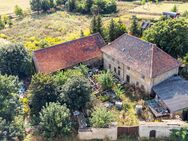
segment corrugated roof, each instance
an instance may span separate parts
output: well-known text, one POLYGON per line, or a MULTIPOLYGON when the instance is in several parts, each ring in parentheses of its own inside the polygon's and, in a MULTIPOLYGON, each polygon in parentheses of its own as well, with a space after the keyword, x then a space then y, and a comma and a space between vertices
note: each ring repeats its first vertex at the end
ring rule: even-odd
POLYGON ((163 102, 164 102, 171 112, 174 112, 179 110, 183 110, 184 108, 188 108, 188 81, 187 81, 179 76, 174 76, 153 87, 154 92, 158 95, 163 102))
POLYGON ((97 33, 90 36, 85 37, 75 40, 67 42, 50 47, 43 49, 38 50, 33 52, 33 58, 37 71, 43 73, 53 73, 53 72, 67 68, 88 60, 98 57, 102 57, 102 53, 100 49, 102 47, 106 44, 99 33, 97 33))
POLYGON ((179 62, 168 54, 159 48, 154 44, 144 41, 136 37, 126 34, 125 34, 120 37, 111 43, 112 44, 107 45, 101 49, 104 53, 115 58, 127 66, 128 66, 132 69, 142 74, 152 78, 157 76, 168 71, 177 67, 179 67, 179 62))

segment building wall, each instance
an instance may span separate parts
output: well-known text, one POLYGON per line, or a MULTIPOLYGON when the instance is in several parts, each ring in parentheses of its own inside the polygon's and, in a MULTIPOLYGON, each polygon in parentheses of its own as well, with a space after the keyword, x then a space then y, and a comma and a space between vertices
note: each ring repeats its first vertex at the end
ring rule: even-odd
POLYGON ((179 69, 177 68, 179 67, 175 68, 169 71, 158 76, 154 78, 153 79, 153 85, 156 85, 170 77, 174 75, 178 74, 179 69))
POLYGON ((150 133, 151 131, 155 131, 156 133, 156 138, 169 137, 172 129, 178 129, 178 130, 182 127, 178 125, 170 125, 164 124, 162 125, 161 123, 157 123, 154 125, 148 125, 150 124, 146 125, 140 125, 139 128, 139 137, 144 138, 148 138, 150 137, 150 133))
POLYGON ((126 66, 122 63, 108 55, 103 53, 103 62, 104 68, 113 72, 119 76, 119 78, 123 81, 127 82, 127 76, 131 77, 130 78, 130 83, 140 87, 142 87, 144 88, 146 92, 150 93, 153 86, 161 82, 166 79, 175 74, 178 74, 178 68, 176 68, 165 73, 161 74, 161 75, 154 78, 150 78, 141 74, 134 70, 133 70, 128 66, 126 66), (118 72, 119 70, 120 74, 118 72))

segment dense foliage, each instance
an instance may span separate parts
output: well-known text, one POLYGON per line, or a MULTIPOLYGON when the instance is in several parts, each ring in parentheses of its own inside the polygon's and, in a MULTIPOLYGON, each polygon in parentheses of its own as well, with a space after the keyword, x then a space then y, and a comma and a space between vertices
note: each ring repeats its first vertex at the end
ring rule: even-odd
POLYGON ((42 10, 45 11, 47 11, 51 9, 58 9, 59 6, 65 5, 66 9, 71 12, 78 12, 84 14, 92 14, 90 13, 96 14, 100 13, 103 14, 107 14, 111 13, 116 12, 117 8, 116 5, 116 1, 114 0, 31 0, 30 5, 31 3, 31 9, 34 11, 38 11, 38 12, 42 10))
POLYGON ((108 111, 104 108, 96 108, 93 112, 91 116, 92 116, 91 118, 91 122, 93 126, 93 127, 100 128, 108 128, 112 121, 113 121, 113 117, 112 113, 108 111))
POLYGON ((108 71, 106 72, 102 72, 104 73, 99 74, 96 76, 97 80, 100 84, 103 90, 111 89, 114 83, 114 79, 112 74, 108 71))
POLYGON ((181 128, 180 130, 176 129, 173 129, 171 133, 171 138, 174 140, 183 141, 187 141, 188 139, 188 129, 186 128, 181 128))
POLYGON ((188 23, 185 21, 181 19, 167 19, 169 20, 161 21, 160 21, 156 23, 150 28, 149 29, 144 31, 143 36, 144 39, 148 41, 156 44, 162 49, 174 57, 178 58, 179 57, 183 57, 188 51, 188 23))
POLYGON ((50 138, 63 137, 70 134, 72 129, 72 124, 70 116, 71 116, 69 109, 65 106, 67 105, 61 105, 58 103, 50 103, 45 105, 47 106, 45 108, 44 106, 40 113, 40 121, 39 125, 40 127, 40 131, 43 135, 49 139, 50 138))
POLYGON ((91 88, 90 84, 87 79, 83 77, 75 76, 68 80, 67 81, 61 88, 60 91, 60 99, 61 103, 66 103, 68 107, 72 110, 80 110, 85 108, 87 103, 90 101, 91 88))
POLYGON ((57 100, 58 95, 57 94, 55 82, 53 78, 49 75, 42 74, 38 73, 40 74, 35 74, 32 78, 32 80, 30 86, 30 91, 31 95, 29 97, 31 101, 30 106, 31 104, 31 115, 36 115, 37 117, 40 111, 41 111, 42 107, 46 105, 46 103, 52 102, 56 102, 57 100))
POLYGON ((13 75, 17 76, 17 75, 22 78, 23 77, 31 75, 32 71, 31 57, 29 56, 28 52, 27 52, 22 44, 5 44, 7 45, 2 45, 0 48, 0 72, 3 74, 13 75))
POLYGON ((131 20, 130 29, 130 34, 136 36, 140 36, 140 28, 138 24, 138 20, 136 16, 132 16, 131 20))
POLYGON ((19 82, 17 77, 14 76, 0 75, 0 140, 11 140, 16 137, 21 138, 22 138, 24 134, 23 123, 23 118, 22 113, 21 104, 19 100, 18 90, 20 86, 20 82, 19 82))

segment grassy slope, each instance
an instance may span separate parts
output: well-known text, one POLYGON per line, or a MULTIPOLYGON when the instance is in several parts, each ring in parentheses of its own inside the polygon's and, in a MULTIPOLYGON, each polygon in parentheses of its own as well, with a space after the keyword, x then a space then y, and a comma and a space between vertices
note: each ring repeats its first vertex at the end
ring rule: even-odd
POLYGON ((19 5, 21 8, 26 9, 30 7, 29 5, 29 1, 31 0, 0 0, 0 16, 2 14, 13 13, 14 11, 14 9, 15 5, 19 5))

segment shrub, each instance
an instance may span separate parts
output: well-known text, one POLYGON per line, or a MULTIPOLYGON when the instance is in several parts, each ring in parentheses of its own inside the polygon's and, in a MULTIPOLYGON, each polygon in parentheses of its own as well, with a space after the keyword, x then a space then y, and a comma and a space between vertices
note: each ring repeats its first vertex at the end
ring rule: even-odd
POLYGON ((97 75, 96 78, 99 83, 101 86, 103 90, 111 89, 114 83, 114 79, 112 74, 108 71, 107 72, 103 72, 103 73, 97 75))
POLYGON ((28 53, 25 49, 23 45, 18 43, 16 44, 6 44, 1 46, 0 49, 0 71, 2 74, 15 75, 15 76, 17 75, 21 78, 31 75, 33 70, 31 60, 31 58, 28 53))
POLYGON ((48 103, 50 104, 46 104, 45 108, 44 106, 40 113, 40 121, 39 125, 40 127, 40 131, 45 137, 49 139, 59 137, 63 137, 70 134, 72 129, 72 124, 70 116, 71 116, 69 109, 65 106, 67 105, 61 105, 58 103, 48 103))
POLYGON ((99 107, 101 108, 95 108, 95 109, 92 114, 91 117, 92 115, 91 120, 91 122, 93 126, 93 127, 100 128, 105 128, 109 127, 109 126, 113 120, 113 116, 111 112, 106 110, 107 109, 103 108, 99 107))
POLYGON ((80 110, 86 108, 86 104, 89 102, 90 102, 91 87, 90 84, 87 79, 81 76, 75 76, 70 79, 61 87, 60 92, 60 102, 62 103, 66 103, 68 107, 72 110, 80 110))
POLYGON ((24 16, 22 8, 17 5, 16 4, 14 11, 15 15, 19 17, 23 17, 24 16))

